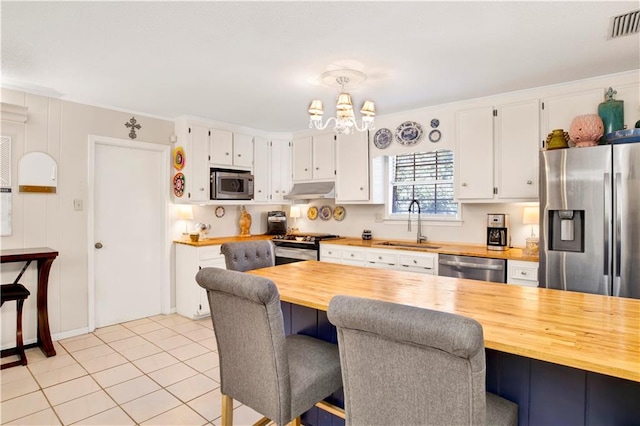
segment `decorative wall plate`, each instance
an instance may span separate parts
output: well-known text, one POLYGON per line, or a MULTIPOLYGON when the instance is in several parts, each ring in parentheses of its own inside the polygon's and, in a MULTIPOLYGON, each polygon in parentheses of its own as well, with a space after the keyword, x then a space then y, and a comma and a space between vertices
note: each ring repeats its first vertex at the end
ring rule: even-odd
POLYGON ((179 171, 183 169, 185 164, 185 155, 184 150, 182 146, 177 146, 173 151, 173 165, 175 169, 179 171))
POLYGON ((185 183, 185 177, 183 173, 179 172, 174 175, 173 180, 173 191, 175 196, 178 197, 182 197, 184 193, 185 183))
POLYGON ((215 213, 216 217, 220 218, 224 216, 225 214, 225 210, 223 206, 219 206, 215 209, 215 213))
POLYGON ((311 206, 307 211, 307 215, 308 219, 312 220, 316 220, 316 219, 318 216, 318 211, 317 207, 313 206, 311 206))
POLYGON ((341 206, 336 206, 333 211, 333 218, 337 221, 341 221, 344 219, 346 212, 345 208, 341 206))
POLYGON ((393 139, 393 135, 390 129, 384 128, 380 128, 375 134, 373 140, 375 146, 380 149, 384 149, 390 145, 393 139))
POLYGON ((436 118, 435 118, 431 120, 430 124, 432 128, 437 128, 439 125, 439 120, 436 118))
POLYGON ((407 121, 397 127, 395 135, 396 141, 401 144, 407 146, 414 145, 420 141, 423 135, 423 130, 420 124, 415 122, 407 121))
POLYGON ((319 216, 321 220, 325 221, 329 220, 332 216, 332 211, 331 207, 324 205, 326 206, 322 206, 319 210, 319 216))
POLYGON ((431 130, 428 136, 430 141, 434 143, 438 142, 441 138, 441 133, 439 130, 435 129, 433 130, 431 130))

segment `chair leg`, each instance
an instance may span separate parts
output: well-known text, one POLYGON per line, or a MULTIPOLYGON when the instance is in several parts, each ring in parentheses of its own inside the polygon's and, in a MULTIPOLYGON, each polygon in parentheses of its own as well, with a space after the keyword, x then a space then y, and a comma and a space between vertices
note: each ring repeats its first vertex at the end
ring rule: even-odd
POLYGON ((16 335, 17 351, 19 357, 21 361, 21 365, 26 366, 27 364, 27 360, 24 349, 22 327, 22 314, 24 299, 18 299, 17 302, 17 331, 16 335))
POLYGON ((222 411, 221 426, 233 426, 233 398, 226 395, 222 394, 222 411))
POLYGON ((301 417, 299 416, 295 418, 287 425, 290 426, 301 426, 301 417))

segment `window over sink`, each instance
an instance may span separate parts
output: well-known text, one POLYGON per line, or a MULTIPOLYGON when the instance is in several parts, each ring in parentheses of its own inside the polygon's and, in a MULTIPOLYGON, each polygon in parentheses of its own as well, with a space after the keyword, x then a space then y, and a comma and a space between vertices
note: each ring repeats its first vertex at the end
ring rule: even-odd
POLYGON ((423 218, 430 219, 458 219, 459 204, 454 200, 454 153, 450 150, 439 150, 430 152, 417 152, 393 156, 389 158, 389 181, 390 189, 389 194, 388 213, 391 218, 407 214, 410 203, 414 199, 419 201, 423 218))

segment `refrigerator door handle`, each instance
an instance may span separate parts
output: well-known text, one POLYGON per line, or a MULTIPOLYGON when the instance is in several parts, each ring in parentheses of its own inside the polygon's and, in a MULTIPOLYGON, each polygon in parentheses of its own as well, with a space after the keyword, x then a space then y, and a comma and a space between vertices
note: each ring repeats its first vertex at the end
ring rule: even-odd
POLYGON ((604 198, 603 202, 604 206, 604 230, 603 241, 604 263, 603 268, 605 289, 609 289, 607 292, 611 290, 611 275, 610 252, 611 248, 610 243, 612 214, 611 213, 612 206, 610 201, 611 199, 611 182, 609 173, 604 173, 604 198))
POLYGON ((621 213, 622 209, 621 202, 621 184, 622 178, 620 173, 614 173, 614 184, 615 192, 614 194, 615 222, 613 231, 615 240, 613 257, 614 261, 613 282, 612 295, 616 296, 620 296, 621 280, 621 248, 622 244, 621 237, 621 213))

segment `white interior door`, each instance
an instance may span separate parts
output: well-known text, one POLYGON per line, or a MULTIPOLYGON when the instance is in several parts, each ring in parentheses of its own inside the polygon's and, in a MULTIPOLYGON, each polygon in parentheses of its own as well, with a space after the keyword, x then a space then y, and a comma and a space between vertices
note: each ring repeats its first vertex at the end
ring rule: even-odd
POLYGON ((93 206, 93 253, 95 326, 99 327, 159 314, 162 310, 163 284, 168 280, 165 254, 166 214, 167 202, 165 190, 167 180, 165 152, 153 148, 153 144, 144 144, 129 142, 129 146, 116 145, 96 138, 94 152, 93 206))

